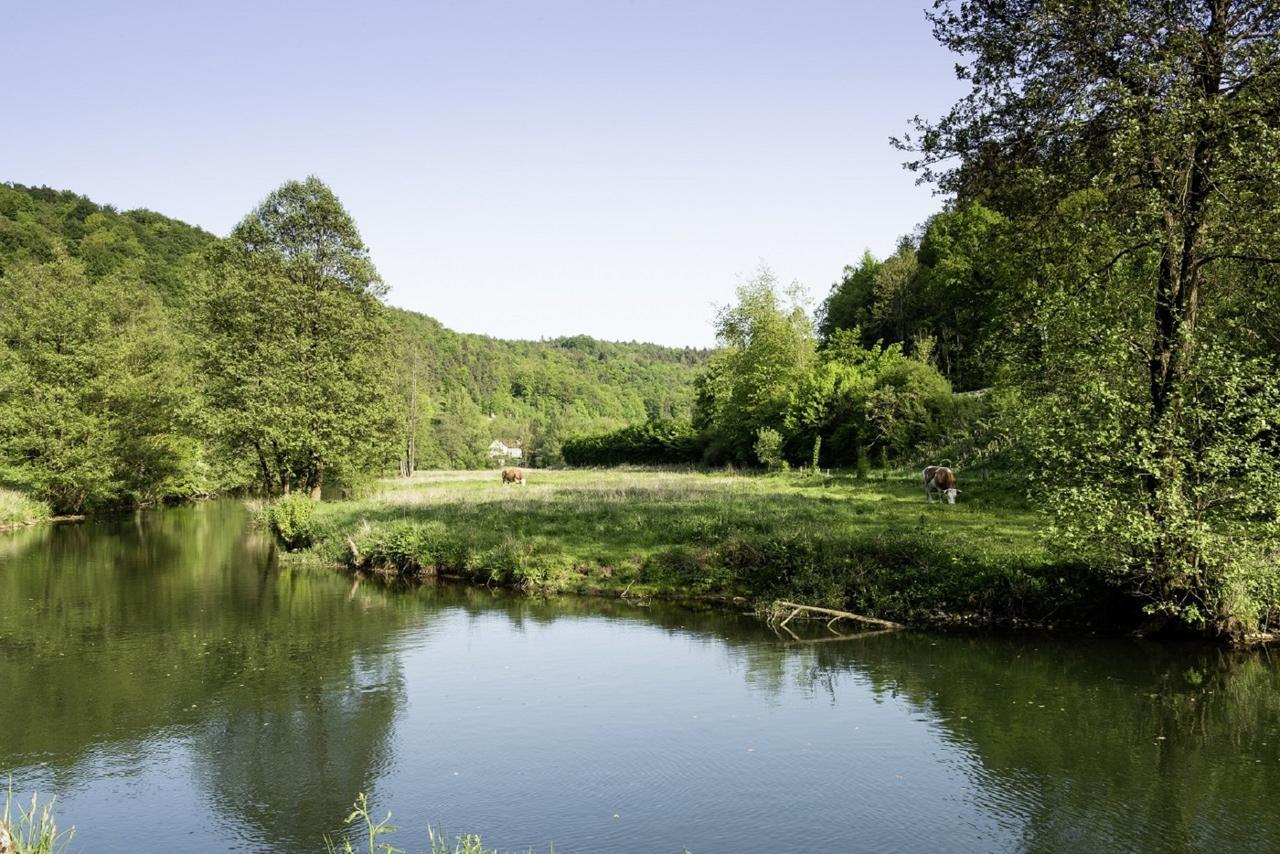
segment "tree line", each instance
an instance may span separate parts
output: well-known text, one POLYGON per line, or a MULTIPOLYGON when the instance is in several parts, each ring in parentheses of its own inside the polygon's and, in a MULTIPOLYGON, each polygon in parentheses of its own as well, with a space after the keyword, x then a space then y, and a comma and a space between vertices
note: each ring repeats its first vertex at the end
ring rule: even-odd
POLYGON ((1235 636, 1273 627, 1280 614, 1280 501, 1275 472, 1280 452, 1280 335, 1274 316, 1280 290, 1280 4, 1258 0, 1137 0, 1108 4, 1011 3, 1006 0, 940 0, 928 15, 938 41, 958 55, 957 74, 969 91, 939 119, 918 121, 895 144, 909 156, 908 166, 946 195, 947 204, 885 259, 866 256, 846 269, 813 317, 766 273, 743 288, 716 321, 721 348, 700 378, 693 419, 707 461, 849 463, 870 448, 919 460, 946 454, 962 466, 997 461, 1050 513, 1056 547, 1077 555, 1145 604, 1153 619, 1235 636))
POLYGON ((117 211, 70 192, 0 184, 0 484, 41 498, 63 513, 244 489, 275 495, 351 484, 366 476, 427 467, 483 467, 492 438, 520 444, 534 464, 559 464, 562 439, 571 434, 616 428, 647 418, 688 418, 693 404, 692 377, 708 356, 706 351, 600 341, 584 336, 545 341, 504 341, 453 332, 428 317, 384 305, 385 288, 353 221, 328 186, 312 178, 282 184, 223 238, 147 210, 117 211))

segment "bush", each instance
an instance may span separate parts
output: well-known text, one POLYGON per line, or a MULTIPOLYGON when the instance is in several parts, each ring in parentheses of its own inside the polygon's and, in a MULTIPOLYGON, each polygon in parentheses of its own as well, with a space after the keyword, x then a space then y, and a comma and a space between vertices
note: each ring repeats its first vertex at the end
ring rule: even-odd
POLYGON ((758 430, 754 450, 758 461, 771 471, 782 470, 784 463, 782 452, 783 438, 779 432, 771 428, 765 427, 758 430))
POLYGON ((868 452, 866 446, 860 446, 857 453, 856 468, 857 476, 859 480, 869 480, 871 472, 871 464, 868 452))
POLYGON ((313 541, 315 533, 313 519, 316 502, 305 494, 297 493, 281 498, 270 507, 268 511, 271 530, 288 549, 296 550, 308 547, 313 541))
POLYGON ((700 440, 690 423, 659 420, 653 420, 643 424, 633 425, 611 433, 577 437, 565 440, 560 450, 566 463, 575 466, 608 466, 624 464, 689 464, 700 460, 703 450, 700 440))
POLYGON ((429 575, 434 574, 439 568, 447 568, 458 551, 449 538, 447 528, 440 522, 415 523, 411 522, 397 522, 373 529, 359 545, 364 560, 373 567, 394 569, 401 573, 418 572, 429 575))

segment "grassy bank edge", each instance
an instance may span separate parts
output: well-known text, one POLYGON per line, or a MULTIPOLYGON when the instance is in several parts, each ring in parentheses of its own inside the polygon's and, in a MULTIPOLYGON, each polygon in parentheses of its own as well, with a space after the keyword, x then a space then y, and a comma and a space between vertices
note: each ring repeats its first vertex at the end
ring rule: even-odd
POLYGON ((55 517, 52 507, 46 503, 30 497, 20 492, 0 487, 0 531, 13 529, 70 518, 83 518, 81 517, 55 517))
MULTIPOLYGON (((930 525, 887 527, 850 518, 828 529, 787 518, 782 508, 775 527, 767 519, 753 528, 686 540, 674 529, 668 541, 629 551, 615 543, 612 561, 586 561, 572 546, 549 537, 479 537, 475 530, 501 525, 505 514, 520 512, 526 505, 498 497, 468 506, 465 526, 447 503, 408 510, 394 503, 374 502, 328 502, 314 507, 296 498, 267 511, 278 537, 293 551, 288 560, 311 560, 400 584, 452 578, 492 587, 514 588, 535 595, 567 594, 618 597, 641 603, 649 599, 697 601, 765 610, 779 598, 835 608, 927 628, 1040 629, 1117 633, 1134 629, 1143 622, 1139 605, 1108 584, 1105 575, 1049 551, 993 547, 983 533, 948 539, 930 525)), ((643 499, 632 498, 622 513, 644 513, 643 499)), ((760 498, 757 515, 769 516, 769 496, 760 498)), ((554 511, 552 494, 543 499, 545 513, 554 511)))

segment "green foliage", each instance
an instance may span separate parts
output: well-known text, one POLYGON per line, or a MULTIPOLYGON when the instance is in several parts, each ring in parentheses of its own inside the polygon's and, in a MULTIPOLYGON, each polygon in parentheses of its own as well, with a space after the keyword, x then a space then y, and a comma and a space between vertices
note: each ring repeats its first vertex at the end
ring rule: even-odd
POLYGON ((865 446, 858 446, 856 462, 856 471, 858 479, 864 481, 869 479, 871 471, 871 464, 868 452, 865 446))
POLYGON ((612 432, 645 421, 680 423, 692 416, 693 377, 710 356, 705 350, 604 342, 583 335, 547 341, 505 341, 451 332, 427 316, 381 307, 382 288, 354 225, 324 184, 313 180, 285 185, 245 219, 227 241, 149 211, 118 212, 72 193, 0 184, 0 302, 12 310, 0 314, 0 481, 66 512, 194 495, 252 485, 271 494, 337 483, 350 487, 369 475, 423 468, 478 468, 493 464, 485 450, 494 438, 521 443, 527 466, 558 466, 566 437, 612 432))
POLYGON ((412 524, 405 522, 378 527, 365 533, 356 541, 363 564, 382 570, 390 570, 401 573, 412 571, 416 573, 435 574, 437 570, 460 572, 468 567, 471 557, 465 546, 460 549, 441 523, 412 524))
MULTIPOLYGON (((380 821, 375 821, 369 809, 367 796, 360 792, 351 813, 346 819, 346 824, 353 827, 367 847, 361 846, 361 850, 371 854, 404 854, 405 850, 378 839, 396 832, 400 829, 390 824, 391 816, 390 812, 380 821)), ((429 854, 497 854, 497 850, 485 848, 480 835, 470 834, 456 835, 451 845, 444 833, 428 826, 429 854)), ((344 839, 341 848, 335 846, 331 839, 326 836, 325 841, 327 854, 356 854, 357 850, 350 839, 344 839)))
POLYGON ((698 383, 698 397, 694 424, 710 435, 706 461, 714 464, 729 461, 745 464, 757 463, 753 448, 761 428, 782 431, 796 388, 802 385, 816 362, 816 342, 811 323, 799 301, 800 294, 794 289, 784 297, 770 271, 762 268, 756 278, 738 288, 736 304, 721 308, 716 318, 716 332, 723 349, 714 356, 698 383))
POLYGON ((190 293, 192 274, 200 253, 215 241, 214 236, 196 227, 141 209, 122 213, 71 192, 0 183, 0 274, 16 263, 52 263, 64 254, 79 261, 90 279, 114 276, 139 282, 168 305, 184 305, 190 293))
POLYGON ((584 335, 541 342, 499 340, 450 332, 428 317, 394 310, 392 318, 397 339, 404 343, 394 386, 404 415, 398 430, 407 437, 414 430, 415 468, 481 468, 495 463, 485 453, 492 439, 521 444, 528 466, 555 466, 564 462, 564 442, 571 437, 594 436, 650 421, 661 423, 688 421, 692 411, 694 375, 709 357, 705 351, 689 348, 677 349, 648 344, 602 342, 584 335))
MULTIPOLYGON (((355 828, 367 844, 367 854, 403 854, 403 850, 395 847, 387 842, 378 842, 379 838, 396 832, 399 828, 390 824, 391 816, 390 812, 380 821, 375 820, 369 810, 367 794, 360 792, 350 814, 345 819, 346 824, 355 828)), ((350 839, 344 839, 342 848, 338 849, 326 835, 325 842, 328 854, 355 854, 356 850, 350 839)))
POLYGON ((782 446, 783 440, 780 432, 768 427, 763 427, 758 430, 755 444, 753 449, 757 459, 763 466, 772 471, 781 470, 784 462, 782 454, 782 446))
POLYGON ((149 503, 167 496, 203 492, 206 477, 196 425, 198 408, 184 338, 172 327, 157 296, 136 280, 119 273, 93 281, 80 263, 61 255, 45 264, 26 261, 11 264, 0 279, 0 303, 7 308, 0 316, 0 480, 52 504, 58 512, 75 513, 85 508, 122 503, 149 503))
MULTIPOLYGON (((755 462, 780 468, 783 463, 805 464, 817 446, 831 465, 855 465, 860 448, 882 448, 895 456, 909 456, 964 432, 968 426, 955 417, 959 410, 949 384, 930 363, 904 355, 901 344, 862 346, 860 330, 833 328, 820 350, 802 309, 794 302, 786 308, 768 274, 740 291, 740 304, 721 313, 721 339, 727 343, 700 379, 695 423, 701 428, 706 442, 706 462, 755 462), (783 440, 779 458, 769 463, 755 452, 755 443, 762 428, 776 432, 783 440), (742 430, 751 429, 748 455, 740 450, 742 430)), ((906 262, 881 265, 878 274, 893 274, 906 262)))
POLYGON ((295 493, 283 497, 272 503, 267 510, 270 527, 287 548, 294 550, 307 547, 312 543, 314 532, 314 510, 317 502, 305 494, 295 493))
POLYGON ((936 122, 919 122, 917 136, 901 142, 918 156, 910 165, 963 199, 979 200, 1006 221, 994 243, 1014 288, 1003 287, 1010 376, 1023 403, 1018 439, 1057 515, 1061 542, 1113 574, 1126 589, 1184 625, 1238 637, 1280 611, 1274 558, 1280 533, 1274 485, 1278 356, 1272 329, 1280 250, 1276 200, 1280 195, 1280 116, 1273 107, 1280 99, 1280 10, 1270 3, 1136 0, 1117 4, 999 4, 943 1, 929 14, 940 42, 963 57, 962 75, 972 90, 936 122))
POLYGON ((831 291, 818 310, 817 331, 823 341, 828 341, 837 330, 865 329, 870 330, 872 326, 872 309, 874 305, 874 284, 881 265, 868 250, 856 266, 846 266, 841 281, 832 286, 831 291))
POLYGON ((649 421, 643 424, 635 425, 610 433, 570 438, 564 441, 562 451, 564 462, 574 466, 607 466, 625 464, 686 464, 701 460, 702 448, 698 436, 689 422, 649 421))
POLYGON ((457 835, 451 847, 443 833, 438 834, 433 828, 429 828, 430 854, 497 854, 496 850, 486 849, 483 844, 481 836, 472 834, 457 835))
POLYGON ((1016 291, 997 241, 1007 221, 999 214, 975 201, 965 201, 935 215, 923 226, 919 240, 905 240, 894 254, 882 262, 867 253, 857 267, 846 267, 843 279, 834 285, 819 311, 818 330, 823 342, 830 342, 839 331, 855 331, 861 345, 898 344, 919 361, 935 364, 943 375, 961 388, 978 388, 990 385, 1000 364, 1003 337, 1010 327, 1010 301, 1016 291))
POLYGON ((394 457, 390 442, 393 415, 387 388, 387 353, 391 338, 385 309, 378 299, 385 291, 350 216, 324 183, 313 177, 282 185, 245 218, 211 254, 209 281, 199 304, 204 333, 200 357, 217 437, 228 451, 255 460, 260 487, 268 494, 283 494, 294 488, 317 493, 325 480, 340 481, 356 473, 383 465, 394 457))
POLYGON ((12 781, 5 793, 4 811, 0 814, 0 851, 4 854, 59 854, 67 850, 74 837, 75 830, 59 831, 53 811, 54 805, 53 799, 40 804, 37 794, 33 794, 28 807, 13 801, 12 781))

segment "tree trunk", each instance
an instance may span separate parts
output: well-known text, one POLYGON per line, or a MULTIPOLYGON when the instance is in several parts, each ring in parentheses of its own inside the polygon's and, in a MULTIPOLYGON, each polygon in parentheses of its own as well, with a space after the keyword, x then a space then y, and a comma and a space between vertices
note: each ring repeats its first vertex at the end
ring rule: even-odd
MULTIPOLYGON (((1213 185, 1211 180, 1217 131, 1207 107, 1221 94, 1226 32, 1226 1, 1218 0, 1212 4, 1210 24, 1205 34, 1205 49, 1198 82, 1205 112, 1197 127, 1195 141, 1186 170, 1180 174, 1167 175, 1162 188, 1166 193, 1166 209, 1163 215, 1164 244, 1157 276, 1154 311, 1154 333, 1148 366, 1153 437, 1157 443, 1155 464, 1141 476, 1147 496, 1147 513, 1160 530, 1165 516, 1158 490, 1162 482, 1173 482, 1177 475, 1176 437, 1179 427, 1176 400, 1193 349, 1200 284, 1200 235, 1213 185)), ((1153 558, 1159 579, 1164 577, 1171 544, 1162 532, 1153 543, 1153 558)))

